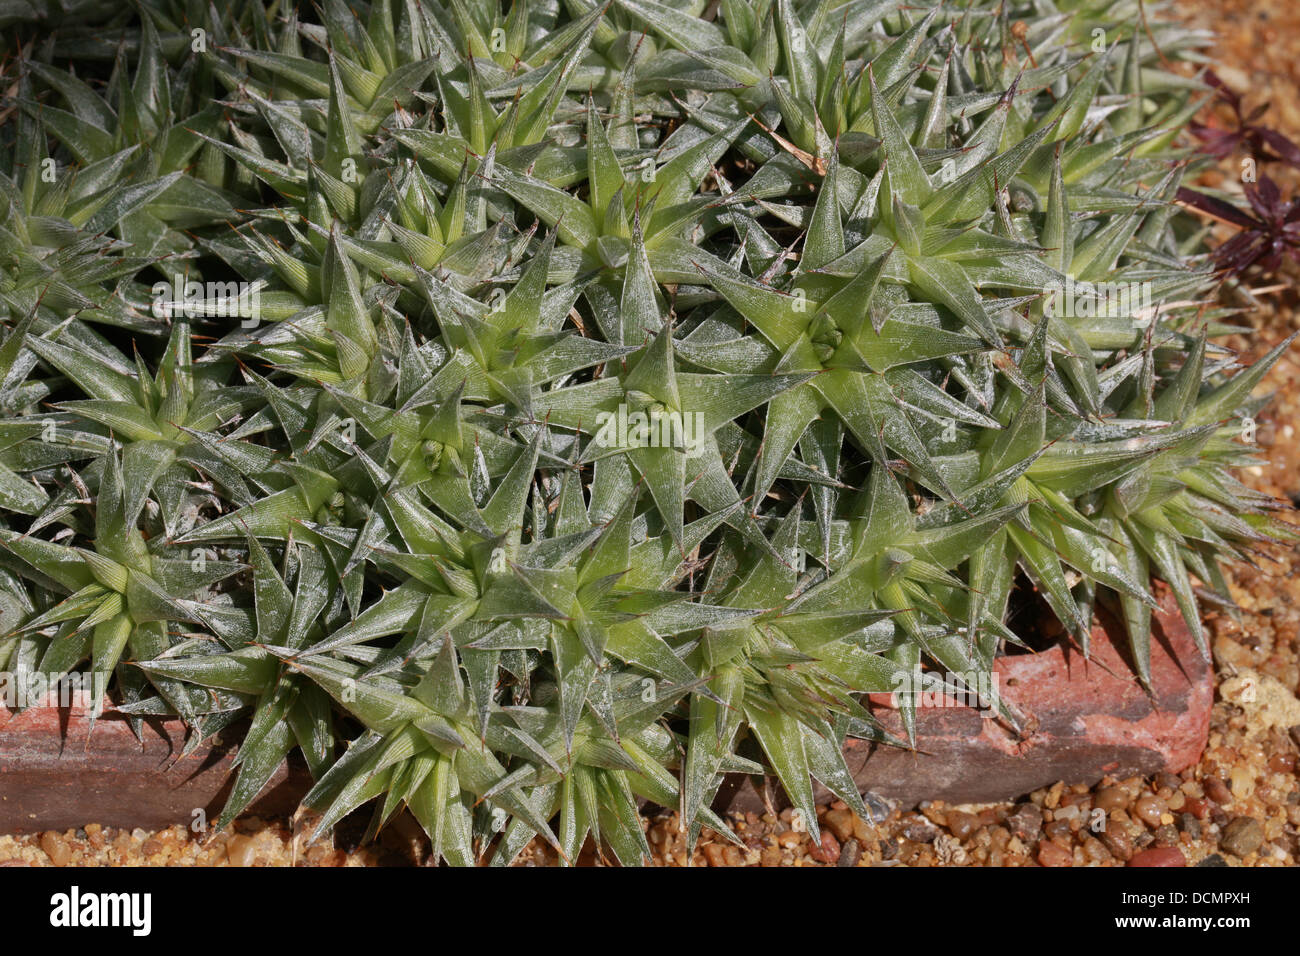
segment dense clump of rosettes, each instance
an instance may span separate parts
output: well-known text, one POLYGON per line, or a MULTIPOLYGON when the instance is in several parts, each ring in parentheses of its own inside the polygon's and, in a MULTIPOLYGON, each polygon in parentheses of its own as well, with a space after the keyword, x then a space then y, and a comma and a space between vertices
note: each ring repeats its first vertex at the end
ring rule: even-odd
POLYGON ((449 863, 509 862, 537 836, 573 862, 588 836, 628 865, 648 857, 638 801, 679 808, 692 841, 704 826, 732 836, 710 806, 724 774, 773 772, 814 831, 814 780, 866 815, 840 750, 847 735, 888 741, 862 695, 963 679, 1014 727, 1020 718, 983 678, 1006 643, 1018 580, 1035 589, 1085 653, 1094 602, 1111 601, 1129 629, 1137 679, 1147 682, 1153 576, 1167 582, 1204 651, 1196 597, 1228 601, 1219 565, 1276 532, 1267 501, 1232 477, 1249 456, 1251 393, 1278 352, 1248 370, 1214 340, 1228 330, 1175 199, 1191 155, 1181 136, 1205 87, 1160 65, 1198 47, 1204 37, 1127 3, 900 3, 895 0, 328 1, 306 6, 139 0, 133 9, 64 0, 41 22, 14 22, 0 148, 0 666, 20 683, 81 670, 106 676, 116 714, 182 716, 195 746, 245 717, 238 777, 221 824, 243 811, 288 754, 299 750, 318 782, 307 798, 324 829, 368 802, 377 827, 408 807, 449 863))

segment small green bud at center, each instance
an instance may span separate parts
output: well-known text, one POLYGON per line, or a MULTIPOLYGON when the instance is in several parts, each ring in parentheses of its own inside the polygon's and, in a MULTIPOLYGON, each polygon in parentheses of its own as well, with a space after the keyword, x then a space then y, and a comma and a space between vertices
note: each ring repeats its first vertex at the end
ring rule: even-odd
POLYGON ((843 339, 843 333, 833 320, 827 314, 819 313, 810 323, 808 334, 818 359, 822 362, 829 361, 838 349, 843 339))

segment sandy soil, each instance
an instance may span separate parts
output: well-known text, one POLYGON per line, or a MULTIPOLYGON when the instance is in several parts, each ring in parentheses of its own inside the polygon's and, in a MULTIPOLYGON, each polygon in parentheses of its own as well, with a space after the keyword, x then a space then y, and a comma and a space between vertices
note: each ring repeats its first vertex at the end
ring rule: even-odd
MULTIPOLYGON (((734 823, 746 850, 705 837, 689 861, 673 813, 644 820, 658 865, 1124 865, 1129 861, 1221 865, 1295 865, 1300 859, 1300 789, 1296 774, 1300 729, 1300 556, 1294 548, 1277 547, 1231 573, 1232 594, 1242 608, 1240 622, 1218 612, 1207 614, 1220 681, 1209 742, 1201 763, 1180 775, 1103 781, 1096 787, 1055 785, 1015 803, 957 807, 932 804, 873 824, 859 819, 838 803, 822 810, 823 843, 816 846, 783 814, 737 818, 734 823), (1108 823, 1100 834, 1087 827, 1093 807, 1105 809, 1108 823)), ((155 833, 107 830, 91 823, 81 829, 0 840, 0 865, 417 865, 425 861, 428 846, 409 817, 387 830, 377 845, 356 848, 345 833, 336 838, 341 846, 307 846, 301 822, 240 820, 232 832, 201 841, 179 827, 155 833)), ((1271 101, 1265 123, 1300 141, 1300 7, 1288 0, 1212 0, 1184 5, 1191 19, 1218 32, 1217 71, 1224 81, 1246 95, 1248 107, 1271 101)), ((1257 439, 1265 462, 1244 477, 1255 488, 1300 503, 1300 345, 1283 357, 1264 382, 1277 397, 1260 419, 1257 439)), ((1300 325, 1294 269, 1285 287, 1257 295, 1259 307, 1242 318, 1254 331, 1228 342, 1249 360, 1266 351, 1300 325)), ((1288 191, 1300 188, 1300 171, 1272 165, 1263 169, 1288 191)), ((523 865, 551 865, 555 858, 542 846, 527 854, 523 865)), ((1232 188, 1231 177, 1207 179, 1221 188, 1232 188)), ((1223 169, 1236 169, 1241 158, 1229 157, 1223 169)), ((590 848, 582 862, 599 863, 590 848)))

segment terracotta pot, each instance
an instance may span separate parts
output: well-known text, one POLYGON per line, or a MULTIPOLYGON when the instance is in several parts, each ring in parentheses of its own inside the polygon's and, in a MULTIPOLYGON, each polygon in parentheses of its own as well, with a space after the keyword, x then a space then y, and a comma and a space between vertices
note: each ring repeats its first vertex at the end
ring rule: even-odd
MULTIPOLYGON (((184 759, 178 759, 185 741, 184 724, 178 720, 150 720, 137 741, 127 722, 106 713, 91 726, 83 707, 33 707, 14 715, 0 705, 0 834, 66 829, 92 823, 125 828, 158 829, 177 824, 189 827, 201 821, 213 826, 233 783, 234 746, 205 746, 184 759)), ((281 767, 247 812, 266 816, 291 814, 312 783, 304 765, 292 761, 281 767)), ((239 740, 239 725, 224 732, 229 739, 239 740)))
MULTIPOLYGON (((1207 739, 1214 688, 1211 669, 1201 656, 1171 597, 1165 594, 1157 612, 1151 651, 1151 698, 1134 678, 1131 665, 1116 647, 1128 647, 1122 625, 1105 617, 1092 631, 1091 658, 1058 647, 1041 653, 1006 657, 994 663, 1000 691, 1027 719, 1023 738, 1002 724, 950 699, 947 706, 918 708, 916 752, 850 739, 845 751, 858 787, 910 807, 924 799, 961 803, 1008 800, 1059 781, 1093 784, 1107 773, 1119 777, 1165 771, 1177 773, 1198 761, 1207 739)), ((719 799, 724 807, 762 812, 762 780, 739 776, 729 781, 719 799)), ((894 734, 902 735, 901 724, 888 694, 871 696, 870 708, 894 734)), ((818 800, 832 799, 819 789, 818 800)))
MULTIPOLYGON (((972 803, 1008 799, 1058 781, 1092 783, 1107 773, 1119 776, 1168 770, 1175 773, 1197 762, 1207 737, 1213 694, 1212 676, 1171 600, 1165 600, 1157 617, 1151 664, 1154 699, 1147 697, 1111 638, 1112 629, 1123 647, 1122 631, 1110 625, 1093 629, 1092 660, 1060 649, 1002 659, 996 665, 1001 693, 1028 717, 1026 737, 1020 738, 999 723, 961 705, 919 709, 917 752, 850 741, 846 751, 859 788, 910 805, 924 799, 972 803)), ((35 707, 15 716, 0 706, 0 834, 71 828, 94 822, 108 826, 153 829, 176 824, 191 826, 201 809, 209 825, 215 820, 232 783, 233 746, 210 746, 179 760, 185 729, 179 720, 150 721, 138 741, 126 721, 105 715, 92 728, 82 708, 35 707)), ((311 782, 304 766, 294 760, 282 767, 248 812, 266 816, 291 814, 311 782)), ((727 782, 719 796, 718 806, 761 811, 765 805, 753 779, 738 775, 727 782)), ((872 695, 870 706, 892 731, 902 734, 888 695, 872 695)), ((228 739, 239 740, 239 727, 225 732, 228 739)))

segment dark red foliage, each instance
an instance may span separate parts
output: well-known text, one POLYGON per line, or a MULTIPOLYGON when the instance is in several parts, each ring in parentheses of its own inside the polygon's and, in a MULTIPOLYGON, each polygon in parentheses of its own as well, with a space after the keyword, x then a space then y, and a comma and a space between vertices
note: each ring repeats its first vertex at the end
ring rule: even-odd
POLYGON ((1179 188, 1177 199, 1186 205, 1240 228, 1240 232, 1211 251, 1210 255, 1220 270, 1230 275, 1240 275, 1255 265, 1265 273, 1276 273, 1285 257, 1300 263, 1300 201, 1293 197, 1284 198, 1275 183, 1268 176, 1262 176, 1259 183, 1245 183, 1244 190, 1250 209, 1246 210, 1218 198, 1186 188, 1179 188))
POLYGON ((1300 169, 1300 147, 1277 131, 1256 123, 1269 107, 1267 103, 1259 105, 1248 114, 1244 114, 1241 96, 1229 88, 1211 69, 1204 73, 1204 80, 1230 108, 1235 115, 1236 129, 1222 129, 1193 122, 1190 127, 1191 132, 1203 144, 1200 151, 1217 158, 1225 158, 1241 147, 1257 160, 1273 162, 1280 161, 1300 169))

